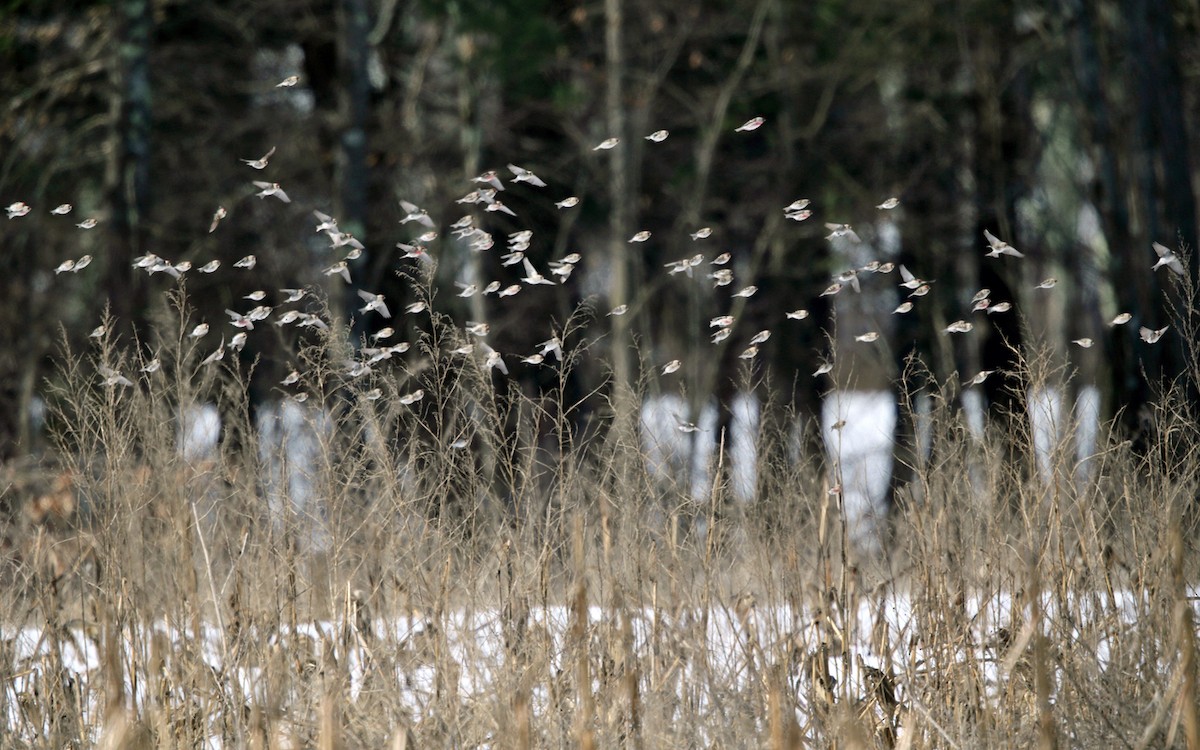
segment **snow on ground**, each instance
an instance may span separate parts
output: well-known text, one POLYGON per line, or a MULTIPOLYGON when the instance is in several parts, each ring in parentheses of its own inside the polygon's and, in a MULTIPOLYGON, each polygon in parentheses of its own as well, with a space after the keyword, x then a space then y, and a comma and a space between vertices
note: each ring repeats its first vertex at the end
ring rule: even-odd
MULTIPOLYGON (((394 684, 397 698, 417 722, 435 702, 439 665, 455 667, 457 690, 464 700, 493 697, 495 677, 506 670, 506 631, 498 609, 451 611, 437 624, 415 616, 376 621, 365 639, 344 621, 303 622, 294 634, 285 626, 271 634, 251 633, 274 649, 276 643, 290 654, 302 656, 306 648, 315 661, 329 647, 350 673, 350 701, 358 700, 365 685, 367 665, 392 672, 372 676, 394 684), (445 633, 448 655, 438 663, 427 657, 421 642, 432 632, 445 633)), ((780 606, 756 606, 743 617, 729 607, 716 605, 706 611, 635 609, 630 614, 635 654, 648 665, 651 651, 690 645, 675 689, 698 701, 700 714, 714 697, 710 692, 743 689, 756 672, 748 663, 750 653, 781 659, 796 644, 812 655, 822 643, 811 612, 780 606), (763 651, 746 647, 752 637, 763 651), (708 648, 690 648, 701 639, 708 648)), ((901 593, 879 601, 861 600, 846 630, 853 634, 846 660, 834 652, 829 661, 830 672, 842 686, 849 664, 851 689, 860 690, 859 656, 866 666, 894 670, 902 703, 910 686, 932 667, 927 654, 910 644, 924 642, 916 631, 919 620, 911 598, 901 593), (872 646, 879 618, 886 621, 895 649, 889 654, 877 653, 872 646)), ((56 643, 41 629, 30 627, 0 634, 11 643, 13 674, 2 696, 9 728, 34 729, 19 700, 54 673, 52 665, 59 659, 85 698, 84 723, 101 726, 103 689, 87 689, 91 680, 103 681, 101 652, 81 628, 68 627, 56 643)), ((227 647, 216 627, 206 623, 199 634, 162 621, 136 631, 134 644, 128 627, 121 632, 124 648, 137 654, 137 660, 126 657, 127 665, 139 670, 136 695, 126 697, 145 707, 153 681, 145 672, 152 633, 162 634, 170 642, 199 654, 228 695, 266 701, 264 664, 223 669, 227 647)), ((1074 638, 1097 659, 1098 669, 1125 668, 1110 661, 1113 639, 1138 628, 1139 612, 1150 604, 1125 591, 1110 602, 1084 596, 1071 604, 1074 638)), ((973 634, 955 658, 976 660, 995 696, 1004 690, 1004 661, 989 645, 999 628, 1010 628, 1018 643, 1018 623, 1029 622, 1028 606, 1014 613, 1012 597, 1001 595, 969 597, 966 606, 973 634)), ((535 653, 547 654, 546 673, 569 672, 573 664, 570 647, 572 612, 566 607, 557 606, 529 611, 527 639, 545 639, 535 653)), ((809 678, 800 671, 805 658, 792 663, 788 683, 797 687, 798 720, 805 721, 809 678)), ((587 615, 593 635, 605 628, 619 628, 619 613, 591 606, 587 615)), ((545 685, 537 685, 532 695, 535 720, 552 709, 545 685)), ((1056 619, 1056 602, 1046 594, 1041 605, 1049 622, 1056 619)), ((210 747, 222 747, 213 737, 210 747)))

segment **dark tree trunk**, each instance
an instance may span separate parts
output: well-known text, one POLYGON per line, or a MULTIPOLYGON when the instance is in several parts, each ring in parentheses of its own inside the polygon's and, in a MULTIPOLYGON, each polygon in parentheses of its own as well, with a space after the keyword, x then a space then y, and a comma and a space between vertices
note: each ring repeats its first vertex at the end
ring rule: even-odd
MULTIPOLYGON (((370 85, 368 76, 369 30, 370 22, 366 0, 341 0, 339 4, 339 23, 341 28, 339 62, 341 71, 340 104, 341 116, 340 152, 338 182, 340 204, 338 217, 345 229, 361 239, 366 239, 369 174, 367 164, 368 122, 370 107, 370 85)), ((358 299, 353 290, 361 288, 361 276, 370 261, 365 252, 358 260, 351 263, 352 277, 356 282, 345 292, 344 313, 349 321, 356 316, 358 299)), ((365 331, 362 316, 358 316, 352 330, 355 343, 365 331)))
POLYGON ((150 163, 152 100, 149 58, 153 34, 153 16, 149 0, 125 0, 117 6, 117 16, 120 26, 115 38, 117 62, 115 67, 112 106, 112 139, 114 146, 108 166, 107 185, 111 215, 108 224, 107 264, 105 282, 108 304, 120 330, 137 330, 145 315, 146 289, 142 274, 134 274, 132 259, 144 252, 147 221, 150 208, 150 163))

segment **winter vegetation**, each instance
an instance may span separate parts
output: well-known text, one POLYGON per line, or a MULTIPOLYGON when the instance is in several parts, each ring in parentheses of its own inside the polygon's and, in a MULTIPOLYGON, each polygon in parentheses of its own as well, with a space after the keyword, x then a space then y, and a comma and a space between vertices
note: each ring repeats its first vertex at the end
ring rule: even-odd
POLYGON ((120 1, 68 9, 32 2, 1 9, 0 258, 0 580, 0 747, 217 748, 1200 747, 1197 645, 1200 507, 1200 274, 1189 141, 1195 119, 1196 10, 1129 0, 1035 8, 1012 2, 877 2, 545 3, 529 0, 150 3, 120 1))

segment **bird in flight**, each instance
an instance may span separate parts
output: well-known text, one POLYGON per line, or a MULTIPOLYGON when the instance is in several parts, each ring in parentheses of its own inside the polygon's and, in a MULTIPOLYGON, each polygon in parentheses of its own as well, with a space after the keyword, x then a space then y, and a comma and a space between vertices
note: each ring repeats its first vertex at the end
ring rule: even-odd
POLYGON ((1151 269, 1155 271, 1159 268, 1165 266, 1178 275, 1182 276, 1185 272, 1182 263, 1174 252, 1157 242, 1153 242, 1152 246, 1158 256, 1158 260, 1151 269))
POLYGON ((265 169, 268 165, 270 157, 275 153, 276 147, 273 146, 268 152, 258 159, 241 159, 242 162, 254 169, 259 170, 265 169))

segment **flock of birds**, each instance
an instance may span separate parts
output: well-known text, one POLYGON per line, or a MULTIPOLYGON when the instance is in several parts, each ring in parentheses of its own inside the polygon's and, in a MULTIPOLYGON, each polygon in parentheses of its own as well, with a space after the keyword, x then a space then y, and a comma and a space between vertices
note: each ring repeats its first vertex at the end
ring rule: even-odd
MULTIPOLYGON (((534 234, 529 229, 508 234, 502 267, 519 266, 524 275, 506 282, 495 279, 486 285, 457 281, 458 297, 488 296, 513 297, 528 287, 557 285, 568 280, 582 259, 576 251, 549 263, 545 274, 526 256, 534 234)), ((268 294, 262 289, 244 296, 254 307, 244 312, 226 309, 233 332, 200 362, 207 367, 223 359, 226 350, 241 351, 255 325, 274 317, 273 324, 328 329, 328 323, 317 315, 292 308, 282 312, 262 303, 268 294)), ((929 294, 932 283, 891 262, 874 261, 836 274, 820 296, 832 296, 849 287, 858 292, 862 275, 900 273, 899 287, 909 293, 892 314, 904 315, 914 308, 914 300, 929 294)), ((352 283, 350 263, 362 255, 366 246, 351 234, 341 230, 335 217, 313 210, 317 233, 325 233, 332 249, 345 254, 321 272, 327 277, 339 276, 348 284, 352 283)), ((344 373, 352 379, 368 375, 376 364, 409 350, 409 343, 387 343, 397 332, 390 324, 371 334, 354 359, 344 363, 344 373)), ((404 258, 431 263, 429 245, 440 236, 438 225, 424 208, 402 200, 400 225, 416 224, 421 233, 409 242, 396 243, 404 258)), ((698 268, 707 266, 706 278, 717 288, 733 286, 732 253, 722 252, 711 258, 703 252, 666 264, 667 273, 695 277, 698 268)), ((498 197, 507 189, 499 172, 489 170, 472 179, 473 188, 455 202, 489 212, 518 215, 498 197)), ((453 356, 479 356, 483 367, 509 374, 504 356, 487 343, 488 323, 466 322, 466 343, 450 351, 453 356)), ((135 259, 134 266, 150 275, 165 273, 177 279, 191 271, 212 275, 220 269, 222 261, 214 259, 194 269, 190 261, 173 262, 150 253, 135 259)), ((453 236, 475 253, 494 248, 496 238, 477 224, 477 214, 470 212, 447 227, 453 236)), ((532 366, 563 359, 563 342, 556 333, 519 361, 532 366)), ((361 302, 360 315, 377 314, 390 321, 394 316, 383 294, 357 289, 361 302)), ((989 289, 981 289, 971 298, 972 312, 1008 313, 1013 303, 993 300, 989 289)), ((1024 258, 1024 254, 986 229, 987 258, 1024 258)), ((736 321, 733 315, 720 315, 709 320, 712 344, 720 343, 732 335, 736 321)), ((1184 267, 1174 252, 1155 241, 1155 271, 1163 267, 1182 276, 1184 267)), ((278 182, 252 180, 256 197, 290 203, 291 199, 278 182)), ((510 163, 508 181, 545 189, 548 184, 530 170, 510 163)), ((786 219, 802 222, 812 217, 811 201, 801 197, 783 208, 786 219)), ((827 239, 858 243, 862 240, 850 224, 829 222, 827 239)), ((773 333, 768 328, 752 335, 739 358, 752 361, 773 333)), ((92 264, 91 255, 63 261, 54 270, 55 274, 78 273, 92 264)), ((114 369, 102 365, 99 372, 106 386, 132 386, 134 381, 114 369)), ((308 396, 297 388, 303 376, 294 369, 279 383, 298 401, 308 396)), ((281 306, 302 302, 310 290, 280 288, 281 306)), ((258 158, 240 160, 249 168, 259 172, 268 169, 275 147, 258 158)), ((29 215, 32 207, 20 201, 5 207, 9 220, 29 215)), ((975 324, 961 318, 943 329, 944 334, 967 334, 975 324)), ((1140 328, 1140 337, 1148 343, 1156 343, 1168 329, 1140 328)), ((229 211, 219 206, 212 216, 208 232, 216 232, 229 211)), ((196 325, 187 336, 199 342, 211 332, 207 322, 196 325)), ((752 131, 764 125, 764 118, 754 117, 735 129, 735 133, 752 131)), ((751 283, 731 292, 732 298, 750 298, 759 290, 751 283)), ((561 211, 579 206, 578 196, 567 196, 553 203, 561 211)), ((254 269, 258 259, 251 253, 231 265, 237 269, 254 269)), ((689 234, 693 242, 701 242, 713 235, 712 227, 702 227, 689 234)), ((683 364, 678 358, 661 365, 662 377, 678 372, 683 364)), ((409 316, 425 312, 428 303, 419 300, 403 308, 409 316)), ((594 146, 594 152, 617 148, 621 139, 611 137, 594 146)), ((627 239, 631 245, 650 240, 652 231, 640 230, 627 239)), ((412 404, 424 397, 422 389, 400 396, 401 404, 412 404)), ((875 207, 888 212, 900 206, 899 199, 891 196, 875 207)), ((994 371, 983 371, 963 383, 968 386, 982 384, 994 371)), ((881 337, 876 330, 854 336, 857 342, 872 343, 881 337)), ((804 320, 810 314, 803 308, 785 313, 785 320, 804 320)), ((658 144, 670 137, 667 130, 658 130, 644 138, 658 144)), ((161 369, 156 357, 140 367, 147 376, 161 369)), ((97 218, 86 218, 75 225, 83 231, 97 227, 97 218)), ((54 207, 49 213, 63 217, 73 210, 69 203, 54 207)), ((1110 321, 1110 326, 1121 326, 1132 319, 1125 311, 1110 321)), ((621 304, 607 312, 608 317, 626 315, 630 306, 621 304)), ((818 376, 832 371, 832 363, 826 360, 812 375, 818 376)), ((1058 281, 1050 277, 1035 286, 1039 289, 1052 289, 1058 281)), ((101 339, 108 333, 102 324, 90 333, 90 338, 101 339)), ((1081 338, 1071 343, 1084 348, 1092 347, 1093 339, 1081 338)), ((277 86, 295 86, 299 79, 292 75, 277 86)), ((680 419, 679 429, 686 432, 698 428, 680 419)), ((380 388, 365 393, 368 400, 381 398, 380 388)))

